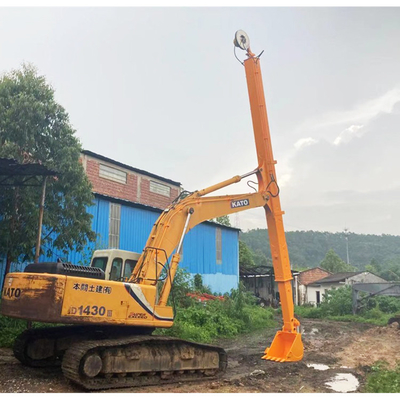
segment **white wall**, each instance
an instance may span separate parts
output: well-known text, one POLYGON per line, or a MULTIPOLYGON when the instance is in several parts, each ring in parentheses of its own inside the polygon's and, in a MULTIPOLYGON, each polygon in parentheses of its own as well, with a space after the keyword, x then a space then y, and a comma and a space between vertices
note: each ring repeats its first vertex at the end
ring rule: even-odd
POLYGON ((303 290, 304 296, 304 302, 316 305, 317 303, 317 292, 320 291, 320 303, 323 299, 323 294, 325 294, 327 290, 336 289, 345 285, 352 285, 355 283, 382 283, 387 281, 369 272, 363 272, 345 280, 345 282, 341 283, 338 282, 322 284, 318 286, 306 286, 300 285, 299 290, 303 290), (300 288, 303 286, 304 289, 300 288))

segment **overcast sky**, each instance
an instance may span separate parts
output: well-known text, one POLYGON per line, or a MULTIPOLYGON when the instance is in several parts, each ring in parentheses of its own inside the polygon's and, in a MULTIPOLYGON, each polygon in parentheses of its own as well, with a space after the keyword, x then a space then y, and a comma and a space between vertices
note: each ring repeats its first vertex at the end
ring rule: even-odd
MULTIPOLYGON (((263 79, 277 173, 286 230, 313 230, 337 232, 346 228, 357 233, 400 235, 400 8, 170 8, 0 8, 0 59, 1 73, 17 68, 24 62, 33 63, 55 89, 57 101, 64 106, 84 148, 113 159, 182 183, 183 189, 196 190, 254 169, 257 165, 244 68, 234 57, 233 38, 236 30, 243 29, 249 34, 252 51, 257 54, 264 50, 261 60, 263 79)), ((237 214, 230 220, 243 230, 266 227, 264 211, 259 209, 237 214)), ((249 191, 245 183, 239 183, 224 193, 241 193, 249 191)), ((237 56, 243 60, 246 54, 238 49, 237 56)))

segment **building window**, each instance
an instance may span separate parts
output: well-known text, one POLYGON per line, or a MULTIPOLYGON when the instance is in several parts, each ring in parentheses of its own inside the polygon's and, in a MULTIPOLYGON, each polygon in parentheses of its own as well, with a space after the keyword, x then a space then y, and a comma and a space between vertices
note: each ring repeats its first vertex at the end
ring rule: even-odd
POLYGON ((118 169, 102 164, 100 164, 99 175, 102 178, 108 179, 116 182, 126 184, 127 182, 127 173, 118 169))
POLYGON ((222 233, 221 228, 216 228, 216 263, 218 264, 222 264, 222 233))
POLYGON ((109 232, 109 248, 119 248, 120 226, 121 207, 120 204, 110 203, 110 209, 109 232))
POLYGON ((171 190, 169 186, 153 181, 150 181, 150 192, 163 195, 169 197, 170 197, 170 190, 171 190))

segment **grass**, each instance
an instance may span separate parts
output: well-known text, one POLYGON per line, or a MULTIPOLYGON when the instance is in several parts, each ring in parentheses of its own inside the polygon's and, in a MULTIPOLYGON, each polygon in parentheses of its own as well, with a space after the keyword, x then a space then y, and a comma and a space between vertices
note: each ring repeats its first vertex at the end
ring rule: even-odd
POLYGON ((0 347, 12 347, 15 338, 27 328, 27 322, 22 320, 15 319, 0 315, 0 347))
POLYGON ((365 392, 372 393, 400 393, 400 361, 394 369, 390 369, 387 364, 388 363, 380 362, 372 365, 372 370, 367 376, 365 390, 365 392))
MULTIPOLYGON (((12 348, 15 338, 22 332, 27 329, 27 321, 19 319, 12 318, 0 315, 0 347, 7 347, 12 348)), ((47 323, 33 322, 32 324, 32 328, 37 328, 55 326, 59 326, 59 324, 51 324, 47 323)))
POLYGON ((346 314, 342 315, 328 315, 320 310, 319 308, 313 307, 314 308, 299 306, 295 306, 295 314, 301 317, 308 318, 323 319, 328 320, 348 322, 367 323, 379 326, 384 326, 388 324, 389 319, 396 315, 395 313, 371 312, 366 312, 365 314, 361 315, 346 314))

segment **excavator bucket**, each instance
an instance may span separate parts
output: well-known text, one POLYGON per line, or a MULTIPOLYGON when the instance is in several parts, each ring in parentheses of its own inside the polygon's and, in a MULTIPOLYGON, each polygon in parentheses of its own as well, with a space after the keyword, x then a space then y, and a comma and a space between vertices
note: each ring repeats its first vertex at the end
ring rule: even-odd
POLYGON ((270 347, 265 349, 265 355, 261 358, 264 359, 280 362, 293 362, 301 360, 303 357, 303 344, 301 338, 301 334, 296 332, 293 333, 291 332, 278 331, 270 347))

